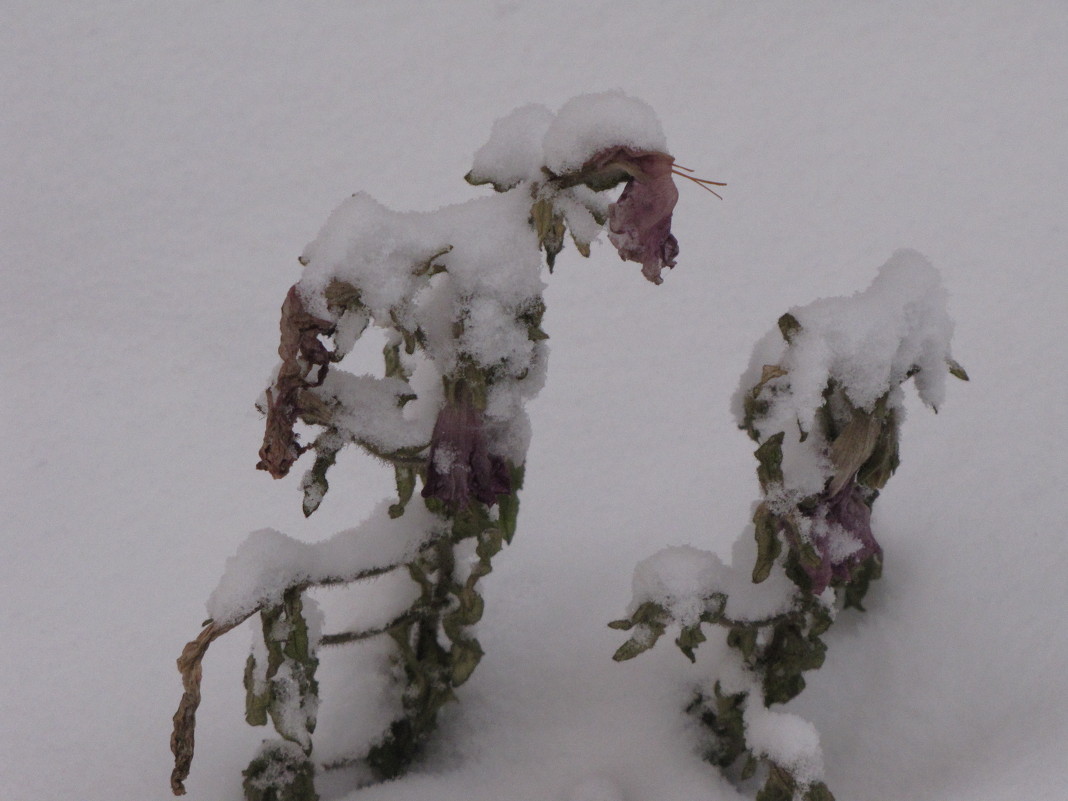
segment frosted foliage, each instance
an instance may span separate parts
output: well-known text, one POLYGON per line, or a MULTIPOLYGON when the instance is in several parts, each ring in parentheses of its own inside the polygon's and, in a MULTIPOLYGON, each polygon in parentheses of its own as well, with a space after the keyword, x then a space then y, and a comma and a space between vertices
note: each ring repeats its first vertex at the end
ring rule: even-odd
POLYGON ((534 349, 534 345, 525 328, 516 325, 514 315, 507 313, 499 301, 492 298, 474 298, 467 304, 464 319, 464 330, 459 343, 462 350, 480 363, 486 365, 502 364, 510 375, 521 375, 530 364, 534 349))
POLYGON ((444 246, 434 230, 422 224, 420 213, 394 213, 365 193, 357 193, 343 202, 330 216, 315 240, 306 247, 301 258, 306 267, 299 286, 306 307, 312 314, 325 319, 332 319, 324 298, 324 291, 332 280, 340 279, 360 288, 362 302, 379 318, 388 317, 388 310, 406 301, 416 289, 418 281, 414 268, 428 260, 444 246))
POLYGON ((755 754, 764 756, 776 764, 788 770, 802 786, 823 780, 823 760, 818 733, 813 724, 793 714, 770 710, 761 703, 746 703, 744 718, 746 730, 746 741, 755 754))
POLYGON ((773 510, 782 513, 803 497, 819 493, 833 472, 827 444, 815 422, 817 409, 824 403, 823 392, 831 380, 837 383, 854 406, 870 411, 881 397, 889 394, 890 405, 900 405, 900 385, 912 371, 919 395, 925 403, 936 408, 942 402, 951 358, 950 345, 953 327, 946 310, 946 295, 939 274, 922 255, 910 250, 898 250, 882 268, 868 289, 848 297, 823 299, 789 311, 800 325, 788 346, 777 326, 758 342, 731 405, 739 425, 744 425, 744 398, 761 380, 765 366, 778 365, 785 373, 767 382, 760 397, 771 403, 755 423, 763 439, 782 431, 786 434, 782 446, 783 486, 769 489, 767 501, 773 510))
POLYGON ((430 427, 425 420, 407 420, 400 405, 400 397, 413 394, 408 382, 393 378, 378 378, 369 375, 357 376, 335 369, 328 373, 322 385, 312 391, 327 402, 345 401, 333 412, 331 423, 353 440, 367 443, 383 452, 423 446, 429 441, 430 427))
POLYGON ((470 177, 475 183, 490 182, 502 188, 511 187, 523 181, 535 180, 542 177, 541 170, 543 162, 543 139, 554 118, 553 112, 541 104, 531 104, 518 108, 493 124, 489 141, 475 153, 470 177))
POLYGON ((654 110, 646 103, 617 90, 575 97, 562 106, 545 135, 544 144, 545 165, 558 174, 581 167, 591 156, 610 147, 620 146, 642 151, 655 151, 666 152, 666 137, 654 110))
POLYGON ((262 759, 263 768, 250 779, 250 786, 260 790, 266 790, 288 786, 293 782, 297 766, 303 765, 307 760, 300 744, 286 740, 264 740, 256 759, 262 759))
POLYGON ((603 218, 607 217, 609 210, 609 204, 604 196, 593 192, 586 187, 579 185, 559 194, 555 201, 556 207, 564 216, 568 229, 578 242, 590 243, 597 239, 603 227, 591 211, 595 211, 603 218))
POLYGON ((651 601, 659 604, 669 611, 672 617, 682 625, 687 626, 697 623, 705 607, 704 599, 713 593, 725 591, 721 588, 727 583, 729 570, 715 554, 686 545, 663 549, 637 565, 633 579, 633 599, 631 612, 644 602, 651 601))
POLYGON ((207 602, 207 614, 219 627, 238 621, 257 609, 281 605, 285 590, 302 584, 349 580, 362 573, 406 561, 428 540, 444 532, 444 522, 418 504, 411 505, 403 517, 393 520, 387 514, 389 502, 382 502, 369 519, 359 526, 342 531, 327 540, 313 544, 301 542, 273 529, 263 529, 251 533, 227 562, 223 576, 207 602))
MULTIPOLYGON (((635 570, 633 581, 633 597, 630 614, 643 603, 651 601, 665 608, 673 620, 683 627, 697 623, 712 596, 717 593, 727 595, 726 615, 736 620, 760 620, 789 610, 797 588, 780 569, 774 570, 767 580, 758 586, 752 583, 749 568, 737 568, 724 564, 716 554, 687 545, 665 548, 639 563, 635 570)), ((740 537, 733 559, 734 564, 747 565, 753 561, 746 546, 754 540, 751 526, 740 537)))
POLYGON ((277 731, 288 739, 296 742, 308 752, 311 748, 311 737, 309 729, 314 729, 318 711, 318 700, 316 695, 305 695, 301 690, 300 678, 293 674, 293 665, 286 660, 277 669, 271 683, 271 691, 274 702, 272 706, 272 717, 277 731))
POLYGON ((734 401, 735 416, 742 422, 741 397, 759 381, 763 365, 778 364, 789 374, 777 384, 788 384, 789 390, 776 396, 773 414, 794 417, 806 431, 812 429, 816 410, 823 402, 822 393, 829 379, 840 383, 853 405, 870 411, 878 399, 903 381, 911 370, 919 368, 915 380, 919 396, 926 404, 936 408, 943 402, 953 326, 946 310, 946 295, 938 271, 920 254, 911 250, 898 250, 882 268, 869 288, 850 297, 822 299, 790 311, 802 327, 788 348, 776 328, 758 344, 734 401))
POLYGON ((439 229, 439 239, 453 247, 442 259, 460 295, 480 294, 493 297, 506 306, 518 306, 539 295, 545 286, 541 278, 541 257, 535 232, 528 223, 531 202, 528 194, 518 190, 443 208, 432 214, 432 226, 439 229))

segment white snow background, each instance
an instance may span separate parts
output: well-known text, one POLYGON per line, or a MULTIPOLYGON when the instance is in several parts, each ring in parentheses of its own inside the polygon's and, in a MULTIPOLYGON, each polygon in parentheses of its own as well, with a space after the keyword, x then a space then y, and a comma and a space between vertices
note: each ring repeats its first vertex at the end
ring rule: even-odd
MULTIPOLYGON (((788 307, 865 288, 896 247, 917 248, 942 272, 956 326, 954 352, 973 380, 953 383, 937 417, 910 396, 900 469, 876 505, 875 528, 887 558, 865 615, 845 614, 830 632, 828 660, 791 708, 820 730, 829 784, 841 801, 1039 801, 1068 795, 1068 640, 1062 622, 1068 603, 1065 473, 1068 305, 1068 5, 1056 2, 440 2, 6 2, 0 27, 2 440, 0 499, 0 797, 6 801, 168 799, 170 720, 182 691, 173 660, 197 630, 226 559, 251 530, 272 526, 310 543, 358 522, 392 489, 389 471, 346 451, 322 508, 306 522, 300 513, 299 470, 281 483, 254 469, 263 426, 252 405, 276 360, 278 307, 300 271, 296 258, 340 200, 364 190, 395 210, 426 210, 484 194, 461 180, 495 120, 527 102, 557 107, 574 94, 618 88, 653 104, 679 163, 728 184, 721 202, 683 181, 673 228, 681 247, 678 266, 655 288, 603 241, 585 261, 569 245, 548 284, 549 382, 531 407, 534 432, 516 542, 497 557, 479 636, 488 654, 449 712, 425 767, 403 780, 350 794, 346 801, 679 801, 740 798, 700 757, 681 709, 700 671, 666 642, 623 666, 609 658, 624 637, 604 625, 625 612, 634 564, 666 545, 689 544, 728 555, 757 495, 751 442, 733 426, 728 403, 754 343, 788 307)), ((244 725, 241 674, 252 631, 247 623, 208 652, 189 798, 237 801, 242 769, 266 731, 244 725)))

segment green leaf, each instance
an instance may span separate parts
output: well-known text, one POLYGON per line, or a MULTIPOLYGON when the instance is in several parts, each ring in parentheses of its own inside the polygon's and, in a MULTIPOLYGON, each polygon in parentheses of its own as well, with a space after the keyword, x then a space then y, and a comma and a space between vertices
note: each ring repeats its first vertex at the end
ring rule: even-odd
POLYGON ((766 504, 760 504, 754 516, 754 532, 757 545, 757 558, 753 569, 752 578, 753 583, 760 583, 767 579, 774 564, 781 552, 782 545, 778 535, 779 521, 777 516, 770 512, 766 504))
POLYGON ((473 639, 466 639, 455 643, 450 654, 450 663, 451 683, 454 688, 460 686, 468 680, 479 663, 484 653, 479 643, 473 639))
POLYGON ((959 363, 952 359, 946 359, 950 374, 963 381, 970 381, 969 377, 965 369, 959 363))
POLYGON ((695 625, 683 628, 675 642, 678 647, 691 662, 696 662, 695 651, 696 647, 707 640, 701 629, 700 624, 695 625))
POLYGON ((463 587, 458 594, 459 603, 460 621, 463 625, 468 626, 476 624, 482 618, 484 610, 484 599, 471 587, 463 587))
POLYGON ((757 632, 755 627, 747 626, 737 626, 732 628, 728 631, 727 640, 728 646, 739 650, 747 661, 753 657, 756 649, 757 632))
POLYGON ((782 446, 785 436, 785 432, 780 432, 766 439, 754 453, 759 463, 757 474, 762 490, 766 493, 769 487, 774 484, 781 484, 783 480, 782 466, 782 446))
POLYGON ((518 492, 522 487, 525 471, 523 465, 509 467, 512 491, 508 494, 498 495, 498 522, 505 542, 511 544, 516 532, 518 511, 519 511, 519 499, 518 492))
POLYGON ((268 708, 271 698, 269 684, 265 684, 264 692, 258 694, 254 692, 256 665, 255 657, 251 653, 247 659, 244 674, 244 686, 246 690, 246 704, 245 718, 247 723, 252 726, 265 726, 268 721, 268 708))
POLYGON ((617 662, 627 661, 652 648, 658 638, 654 637, 652 638, 643 636, 641 637, 633 637, 620 646, 613 655, 613 660, 617 662))
POLYGON ((815 782, 809 786, 803 797, 804 801, 835 801, 834 797, 824 782, 815 782))
POLYGON ((408 466, 394 465, 396 487, 398 494, 398 503, 389 506, 389 516, 393 519, 401 517, 404 513, 406 506, 413 494, 416 482, 416 474, 414 468, 408 466))
POLYGON ((746 781, 754 776, 759 765, 759 761, 751 754, 748 754, 740 776, 741 781, 746 781))

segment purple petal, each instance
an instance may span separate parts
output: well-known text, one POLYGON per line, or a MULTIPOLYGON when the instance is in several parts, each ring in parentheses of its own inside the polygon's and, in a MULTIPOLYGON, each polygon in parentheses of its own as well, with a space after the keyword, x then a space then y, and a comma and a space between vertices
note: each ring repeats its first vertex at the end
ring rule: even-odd
POLYGON ((619 148, 610 163, 620 166, 631 176, 619 198, 609 209, 609 238, 622 259, 641 263, 643 276, 657 285, 662 282, 661 273, 663 269, 675 266, 679 249, 677 240, 671 233, 672 214, 679 195, 672 177, 673 157, 664 153, 634 151, 628 148, 619 148))
POLYGON ((873 556, 882 555, 882 550, 874 537, 871 527, 871 509, 865 501, 861 487, 854 482, 850 483, 835 495, 819 503, 810 518, 813 524, 808 544, 814 547, 820 559, 819 565, 812 566, 802 562, 802 566, 812 583, 812 593, 821 594, 832 581, 849 582, 855 568, 873 556))
POLYGON ((502 458, 489 453, 486 441, 482 413, 465 397, 457 401, 446 403, 439 412, 433 431, 429 453, 426 479, 422 493, 423 498, 438 498, 453 512, 465 509, 475 500, 490 506, 496 503, 498 494, 506 494, 512 490, 507 466, 502 458))

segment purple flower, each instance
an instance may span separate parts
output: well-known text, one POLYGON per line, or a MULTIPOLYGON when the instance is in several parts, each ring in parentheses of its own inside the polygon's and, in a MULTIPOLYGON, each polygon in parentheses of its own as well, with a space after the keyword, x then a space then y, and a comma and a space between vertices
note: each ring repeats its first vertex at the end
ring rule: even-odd
POLYGON ((489 453, 485 435, 483 415, 471 400, 469 392, 461 387, 456 391, 456 399, 448 401, 440 410, 433 430, 428 459, 426 480, 421 497, 439 499, 453 512, 464 510, 475 500, 487 505, 496 504, 497 496, 511 492, 511 483, 507 466, 503 459, 489 453))
POLYGON ((819 564, 808 564, 804 558, 799 561, 811 581, 813 594, 820 594, 833 582, 849 582, 855 568, 873 557, 881 557, 883 551, 873 536, 871 525, 871 509, 864 499, 864 491, 856 482, 851 481, 835 495, 821 501, 810 515, 811 525, 806 542, 813 547, 819 559, 819 564))
POLYGON ((626 178, 626 184, 618 200, 609 207, 609 238, 622 259, 642 263, 642 274, 655 284, 662 283, 661 272, 664 267, 673 268, 679 250, 677 241, 671 232, 672 213, 678 199, 678 191, 672 178, 674 158, 668 154, 655 151, 643 151, 621 146, 600 152, 584 165, 582 172, 602 175, 623 174, 626 178))

